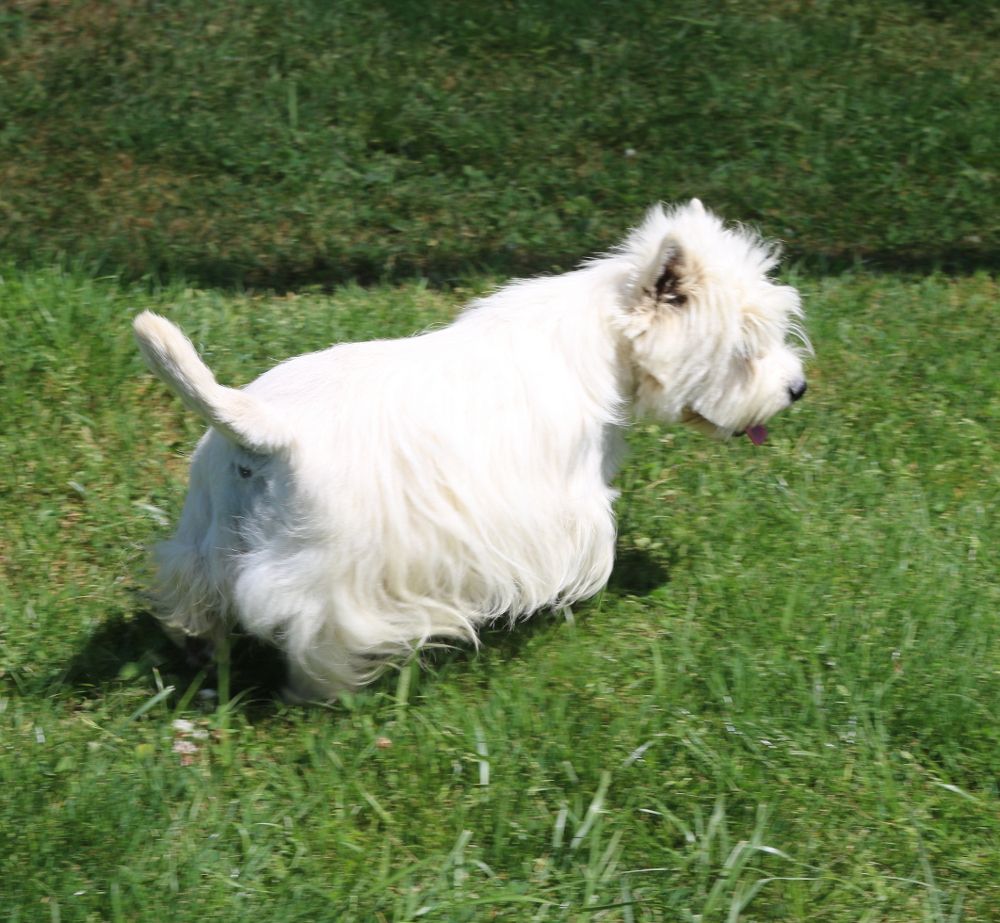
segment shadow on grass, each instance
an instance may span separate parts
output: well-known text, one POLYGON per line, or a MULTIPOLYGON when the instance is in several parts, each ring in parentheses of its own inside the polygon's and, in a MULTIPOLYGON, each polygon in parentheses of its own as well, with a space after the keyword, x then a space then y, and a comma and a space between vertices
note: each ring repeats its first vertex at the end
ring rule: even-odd
POLYGON ((644 597, 670 581, 670 567, 674 562, 673 552, 665 562, 661 555, 654 556, 643 549, 631 548, 618 550, 613 571, 607 586, 607 591, 615 596, 629 596, 644 597))
MULTIPOLYGON (((133 616, 117 615, 98 627, 64 668, 41 683, 46 692, 65 691, 83 697, 100 697, 124 686, 147 681, 155 669, 163 685, 173 685, 179 698, 196 683, 201 691, 218 689, 218 665, 197 645, 179 648, 165 634, 154 616, 139 606, 133 616)), ((563 612, 541 612, 511 625, 501 618, 480 630, 480 647, 464 644, 425 648, 418 657, 426 668, 428 681, 476 661, 485 671, 484 677, 510 660, 520 658, 525 647, 540 633, 552 633, 565 618, 563 612)), ((251 717, 263 718, 282 707, 281 692, 285 683, 285 664, 277 649, 247 637, 234 638, 230 652, 230 693, 251 717)), ((604 593, 614 596, 646 596, 669 580, 668 566, 643 551, 634 549, 620 551, 612 577, 604 593)), ((391 667, 366 689, 373 695, 392 693, 398 681, 398 671, 391 667)), ((579 618, 587 618, 587 604, 580 605, 579 618)))
POLYGON ((174 673, 184 666, 183 652, 177 649, 162 632, 154 617, 147 612, 141 611, 131 618, 116 616, 103 623, 91 633, 86 642, 59 674, 50 678, 48 688, 70 688, 84 694, 98 694, 110 685, 130 681, 141 675, 149 674, 154 667, 162 673, 174 673))
MULTIPOLYGON (((470 645, 425 648, 419 655, 420 662, 434 675, 441 676, 460 665, 476 662, 482 670, 484 681, 488 681, 494 667, 503 669, 503 665, 522 656, 522 652, 536 636, 555 632, 566 619, 566 614, 556 609, 537 613, 512 625, 502 617, 479 630, 480 645, 476 648, 470 645)), ((628 596, 644 597, 669 582, 669 565, 662 560, 662 555, 655 557, 644 549, 618 549, 614 571, 602 594, 616 598, 628 596)), ((371 687, 375 692, 397 682, 398 673, 391 669, 371 687)), ((587 600, 574 607, 573 619, 585 620, 593 603, 587 600)))
MULTIPOLYGON (((206 651, 194 645, 184 649, 176 645, 166 636, 156 617, 141 608, 131 617, 117 616, 104 623, 89 636, 84 645, 61 671, 48 679, 44 686, 51 691, 62 689, 87 697, 104 695, 114 688, 149 677, 156 669, 164 685, 173 685, 179 697, 201 678, 200 689, 216 690, 218 682, 218 667, 206 651)), ((240 695, 255 708, 275 702, 284 682, 284 668, 280 655, 272 648, 248 638, 234 639, 231 650, 230 689, 233 696, 240 695)))
MULTIPOLYGON (((498 253, 495 247, 450 253, 443 249, 429 257, 417 247, 412 254, 377 260, 362 256, 331 261, 318 257, 304 265, 282 262, 246 264, 243 260, 207 259, 202 255, 172 259, 152 257, 150 263, 137 268, 98 256, 81 256, 75 261, 62 260, 68 270, 82 264, 89 275, 114 277, 128 284, 147 284, 154 292, 179 280, 206 288, 242 291, 271 292, 281 295, 306 290, 329 294, 346 285, 372 286, 404 283, 420 278, 441 289, 464 285, 482 276, 512 279, 572 271, 584 254, 601 249, 592 241, 582 241, 570 250, 553 244, 541 252, 498 253)), ((855 271, 909 275, 922 278, 933 272, 962 276, 981 271, 994 273, 1000 270, 1000 256, 978 247, 955 246, 903 248, 896 250, 836 245, 802 250, 790 247, 783 262, 807 274, 826 276, 855 271)), ((40 259, 25 251, 20 263, 41 272, 49 268, 55 258, 48 252, 40 259)))

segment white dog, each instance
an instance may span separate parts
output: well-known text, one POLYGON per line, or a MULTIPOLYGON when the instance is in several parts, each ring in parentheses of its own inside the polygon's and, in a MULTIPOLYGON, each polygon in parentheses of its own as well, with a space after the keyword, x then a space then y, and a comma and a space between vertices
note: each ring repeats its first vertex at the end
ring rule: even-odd
POLYGON ((695 201, 670 211, 657 206, 616 250, 564 275, 515 282, 472 305, 449 327, 405 339, 345 344, 285 361, 239 391, 219 384, 175 325, 147 311, 134 321, 138 342, 152 370, 211 425, 193 456, 189 492, 177 534, 158 548, 158 593, 166 624, 187 635, 215 638, 234 624, 280 647, 288 658, 293 696, 324 700, 370 679, 384 659, 434 639, 476 639, 476 626, 505 614, 511 619, 590 596, 605 584, 612 568, 615 540, 612 479, 621 451, 621 432, 631 412, 694 425, 721 437, 744 433, 761 443, 766 420, 802 396, 806 388, 801 354, 807 349, 797 291, 770 280, 776 250, 745 229, 729 228, 695 201))

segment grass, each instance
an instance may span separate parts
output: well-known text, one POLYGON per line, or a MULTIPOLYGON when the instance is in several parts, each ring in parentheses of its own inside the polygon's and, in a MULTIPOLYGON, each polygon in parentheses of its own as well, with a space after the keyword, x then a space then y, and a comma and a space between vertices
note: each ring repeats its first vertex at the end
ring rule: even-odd
POLYGON ((98 272, 280 287, 413 277, 453 280, 479 268, 504 275, 549 269, 609 243, 653 201, 699 196, 726 215, 759 224, 815 269, 864 261, 886 267, 996 267, 1000 243, 994 139, 1000 135, 1000 17, 992 0, 867 2, 646 0, 514 2, 366 2, 179 0, 175 3, 12 0, 0 14, 0 252, 20 262, 80 261, 98 272))
POLYGON ((998 8, 994 2, 724 2, 307 2, 12 0, 0 13, 0 418, 0 920, 518 921, 815 921, 898 923, 995 920, 1000 900, 1000 613, 996 362, 998 217, 994 139, 1000 135, 998 8), (238 642, 211 671, 191 667, 164 639, 143 604, 145 548, 176 521, 198 423, 142 369, 127 328, 138 308, 152 305, 183 323, 225 382, 242 383, 283 357, 345 339, 407 334, 443 320, 497 276, 562 267, 610 242, 654 200, 693 196, 786 241, 817 349, 807 400, 774 423, 768 445, 716 444, 684 431, 636 425, 620 480, 618 565, 607 590, 572 613, 543 614, 513 631, 488 631, 481 651, 437 651, 399 666, 371 688, 329 708, 286 708, 277 698, 282 668, 271 652, 238 642))
POLYGON ((197 673, 163 641, 142 602, 144 548, 175 521, 185 488, 185 458, 200 427, 140 366, 127 326, 138 308, 153 305, 183 323, 226 382, 244 382, 279 358, 339 340, 408 333, 447 318, 486 278, 452 293, 413 283, 269 297, 167 286, 153 292, 81 272, 8 268, 0 285, 0 608, 0 917, 6 920, 304 920, 917 921, 992 921, 1000 901, 1000 620, 997 433, 1000 402, 993 344, 999 288, 990 276, 799 275, 817 351, 807 400, 773 424, 768 445, 716 444, 684 431, 638 425, 621 478, 619 565, 607 590, 571 615, 543 615, 511 632, 489 632, 481 652, 438 652, 394 671, 372 688, 330 708, 286 708, 274 698, 281 672, 268 652, 238 644, 214 674, 197 673))

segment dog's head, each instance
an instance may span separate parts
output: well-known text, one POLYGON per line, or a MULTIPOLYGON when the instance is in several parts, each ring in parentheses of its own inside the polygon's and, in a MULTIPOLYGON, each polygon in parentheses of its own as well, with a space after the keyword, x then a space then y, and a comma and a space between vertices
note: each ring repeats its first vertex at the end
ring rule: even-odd
POLYGON ((766 420, 801 397, 806 388, 802 359, 810 347, 800 324, 802 315, 798 291, 768 277, 778 261, 776 248, 744 228, 728 228, 696 200, 670 211, 655 206, 615 253, 630 265, 618 319, 632 370, 636 412, 672 422, 684 421, 719 436, 747 433, 754 442, 764 441, 766 420))

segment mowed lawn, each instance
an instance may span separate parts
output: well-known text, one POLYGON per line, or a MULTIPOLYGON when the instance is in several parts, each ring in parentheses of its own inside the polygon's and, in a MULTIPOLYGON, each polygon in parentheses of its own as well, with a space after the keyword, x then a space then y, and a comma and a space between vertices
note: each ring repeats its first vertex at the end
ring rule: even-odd
POLYGON ((145 609, 144 549, 176 521, 199 423, 141 367, 129 330, 132 314, 150 305, 183 324, 225 383, 242 384, 280 358, 340 340, 409 334, 450 318, 463 300, 493 283, 486 279, 452 291, 415 283, 266 297, 167 287, 154 292, 68 272, 3 270, 0 285, 0 915, 4 920, 517 921, 989 921, 1000 909, 1000 593, 997 580, 1000 396, 996 360, 998 285, 990 276, 799 275, 815 349, 808 398, 775 421, 762 448, 639 422, 620 479, 619 565, 607 590, 572 613, 544 613, 512 630, 487 631, 481 650, 436 651, 392 670, 372 688, 330 707, 289 708, 279 702, 281 667, 268 651, 238 643, 216 672, 198 672, 165 642, 145 609))
POLYGON ((0 8, 0 249, 6 259, 44 265, 68 255, 104 272, 271 287, 417 276, 450 280, 475 268, 504 275, 536 272, 613 243, 619 231, 652 201, 700 197, 730 218, 755 222, 801 259, 823 266, 875 260, 882 267, 998 268, 997 139, 1000 133, 1000 6, 993 0, 845 0, 834 3, 763 0, 547 0, 543 2, 372 0, 173 0, 169 3, 11 0, 0 8))

